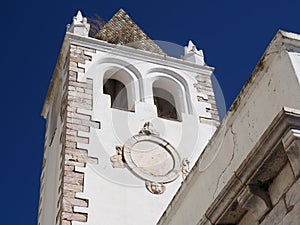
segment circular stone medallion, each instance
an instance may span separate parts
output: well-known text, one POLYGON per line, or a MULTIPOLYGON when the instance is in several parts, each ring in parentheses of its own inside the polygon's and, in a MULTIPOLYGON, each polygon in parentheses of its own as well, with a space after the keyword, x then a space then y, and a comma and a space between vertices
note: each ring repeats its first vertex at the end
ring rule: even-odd
POLYGON ((124 160, 125 160, 128 167, 135 175, 146 181, 161 183, 168 183, 176 179, 179 175, 181 171, 181 161, 179 155, 173 146, 163 139, 155 135, 138 134, 132 137, 124 144, 123 151, 124 160))

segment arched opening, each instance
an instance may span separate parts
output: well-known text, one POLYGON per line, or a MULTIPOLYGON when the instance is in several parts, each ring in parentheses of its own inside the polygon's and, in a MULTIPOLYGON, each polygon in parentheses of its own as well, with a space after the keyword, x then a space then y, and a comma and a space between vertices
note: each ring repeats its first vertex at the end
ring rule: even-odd
POLYGON ((103 80, 103 94, 110 95, 111 103, 111 107, 113 108, 134 112, 135 110, 135 102, 137 98, 136 93, 137 86, 137 82, 134 81, 132 76, 126 71, 124 69, 118 68, 113 68, 108 70, 104 73, 103 80))
POLYGON ((161 76, 157 76, 152 85, 153 99, 157 109, 157 116, 163 118, 173 120, 182 121, 182 113, 186 113, 185 107, 184 96, 185 96, 181 85, 175 80, 169 77, 161 76))
POLYGON ((181 113, 192 114, 193 110, 192 111, 191 97, 189 89, 189 85, 186 78, 181 74, 176 73, 175 71, 163 68, 157 67, 159 68, 153 68, 147 73, 152 77, 154 77, 154 82, 153 86, 162 88, 162 89, 166 90, 174 96, 177 111, 181 113))
POLYGON ((103 91, 104 94, 106 94, 110 95, 111 99, 111 107, 114 108, 125 110, 130 110, 128 106, 127 90, 124 84, 118 80, 114 79, 106 79, 108 80, 104 80, 103 91))
POLYGON ((178 112, 177 112, 175 100, 172 94, 169 92, 161 88, 155 87, 153 87, 153 92, 154 104, 156 104, 158 117, 169 119, 180 120, 180 116, 178 112))

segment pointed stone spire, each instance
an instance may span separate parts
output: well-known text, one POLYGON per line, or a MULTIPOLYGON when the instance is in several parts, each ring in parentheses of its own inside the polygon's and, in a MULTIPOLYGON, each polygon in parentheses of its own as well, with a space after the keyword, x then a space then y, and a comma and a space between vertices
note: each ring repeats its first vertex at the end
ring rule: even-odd
POLYGON ((192 62, 193 63, 200 65, 205 65, 203 51, 201 50, 197 50, 196 46, 195 46, 191 40, 190 40, 188 44, 188 46, 184 47, 184 56, 182 58, 183 60, 192 62))
POLYGON ((73 17, 73 23, 70 25, 68 25, 67 31, 71 33, 72 33, 83 36, 88 37, 89 29, 90 29, 90 25, 91 24, 87 23, 87 18, 82 16, 82 14, 80 10, 78 10, 77 15, 73 17))

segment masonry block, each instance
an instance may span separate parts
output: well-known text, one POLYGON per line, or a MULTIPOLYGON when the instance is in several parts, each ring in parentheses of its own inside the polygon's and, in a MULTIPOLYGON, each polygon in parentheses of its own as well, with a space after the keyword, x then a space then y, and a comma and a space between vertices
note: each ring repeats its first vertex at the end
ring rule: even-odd
POLYGON ((282 141, 289 160, 294 173, 297 178, 300 177, 300 130, 295 129, 291 129, 284 137, 282 141))
POLYGON ((259 224, 257 220, 250 211, 248 211, 241 220, 238 224, 239 225, 259 225, 259 224))
MULTIPOLYGON (((282 222, 283 225, 293 225, 300 224, 300 201, 298 201, 296 205, 293 208, 284 218, 282 222)), ((298 191, 299 193, 299 188, 298 191)))
POLYGON ((287 210, 283 199, 281 199, 273 209, 269 212, 261 223, 260 225, 274 225, 281 224, 282 221, 287 212, 287 210))
POLYGON ((269 188, 269 193, 272 204, 275 205, 279 200, 282 196, 289 188, 293 183, 295 180, 295 178, 293 172, 289 163, 287 163, 282 170, 273 181, 269 188))
POLYGON ((252 185, 248 185, 243 191, 237 199, 241 207, 250 210, 255 218, 259 221, 271 208, 271 203, 269 197, 266 192, 265 192, 261 189, 258 187, 252 185))
POLYGON ((291 187, 288 191, 285 196, 285 199, 288 209, 291 207, 293 207, 296 203, 300 202, 300 177, 291 187))

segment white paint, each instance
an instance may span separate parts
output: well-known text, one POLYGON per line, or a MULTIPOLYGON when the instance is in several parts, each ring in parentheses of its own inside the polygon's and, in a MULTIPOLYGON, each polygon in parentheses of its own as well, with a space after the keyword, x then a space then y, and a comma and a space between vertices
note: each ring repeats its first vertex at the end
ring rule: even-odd
MULTIPOLYGON (((64 70, 59 69, 55 71, 53 80, 55 81, 52 87, 52 95, 48 96, 47 97, 43 111, 43 116, 47 119, 47 124, 45 133, 44 158, 45 162, 41 177, 41 185, 40 202, 39 206, 40 214, 38 219, 41 225, 51 225, 56 224, 56 217, 59 209, 57 204, 59 200, 59 194, 58 192, 61 182, 60 176, 61 172, 61 150, 62 148, 60 140, 63 125, 59 113, 61 103, 62 93, 62 84, 65 77, 64 70)), ((62 50, 62 55, 66 54, 62 50)))
POLYGON ((78 11, 76 16, 73 17, 73 22, 70 26, 69 24, 68 27, 67 31, 81 36, 88 37, 90 26, 91 25, 87 23, 87 18, 82 16, 82 15, 81 11, 78 11))
MULTIPOLYGON (((109 225, 122 223, 123 225, 142 224, 155 224, 158 220, 180 186, 182 181, 181 177, 175 181, 166 185, 166 190, 164 194, 160 195, 151 194, 145 187, 145 182, 136 177, 127 169, 112 168, 110 157, 116 154, 115 145, 122 145, 142 128, 145 122, 150 121, 160 133, 161 137, 171 143, 178 151, 182 159, 187 157, 192 167, 213 134, 216 128, 210 125, 199 123, 199 116, 210 118, 210 113, 206 112, 206 108, 211 106, 207 103, 200 103, 197 99, 197 92, 193 85, 197 82, 196 77, 199 73, 188 71, 179 66, 173 67, 163 62, 159 64, 140 58, 135 58, 130 55, 125 56, 98 50, 93 56, 93 61, 83 65, 86 72, 79 77, 80 82, 88 78, 93 80, 93 109, 91 113, 93 120, 101 122, 101 129, 91 128, 91 132, 83 135, 89 137, 90 143, 86 144, 78 143, 78 147, 88 149, 89 156, 98 158, 99 164, 88 164, 87 168, 83 170, 85 174, 84 192, 77 195, 90 200, 88 209, 76 208, 79 212, 88 212, 88 220, 87 224, 91 225, 100 223, 109 225), (152 86, 155 81, 160 82, 158 87, 167 89, 175 99, 176 105, 180 107, 182 122, 158 118, 152 95, 152 86), (120 80, 127 85, 129 91, 128 96, 134 100, 130 103, 135 104, 135 112, 131 112, 110 108, 110 96, 103 94, 103 80, 110 77, 120 80)), ((74 221, 73 225, 82 224, 74 221)), ((211 70, 207 68, 207 73, 211 70)))
POLYGON ((189 61, 193 63, 201 65, 205 65, 204 59, 204 55, 202 50, 197 50, 196 46, 195 46, 191 40, 190 40, 188 44, 188 46, 184 47, 184 53, 183 60, 189 61))

